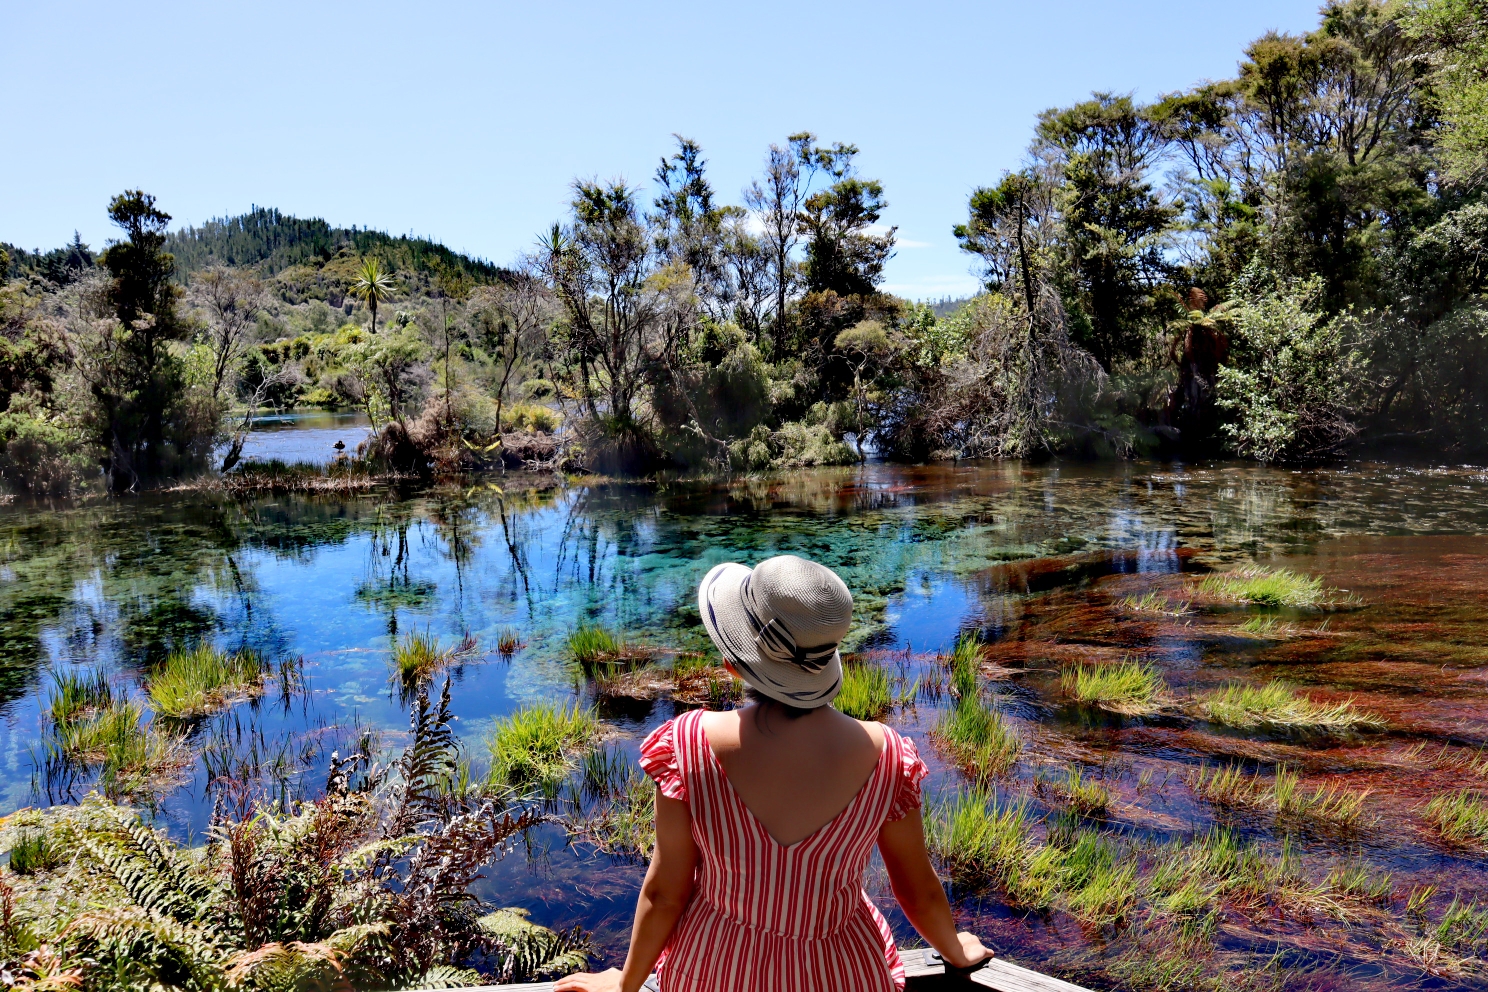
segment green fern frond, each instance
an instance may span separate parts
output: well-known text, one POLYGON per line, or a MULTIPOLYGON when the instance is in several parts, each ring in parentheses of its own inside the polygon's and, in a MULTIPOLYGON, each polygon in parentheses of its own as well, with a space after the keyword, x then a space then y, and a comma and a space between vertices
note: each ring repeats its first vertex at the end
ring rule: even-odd
POLYGON ((481 984, 482 978, 478 972, 449 965, 434 965, 406 988, 417 990, 462 988, 481 984))

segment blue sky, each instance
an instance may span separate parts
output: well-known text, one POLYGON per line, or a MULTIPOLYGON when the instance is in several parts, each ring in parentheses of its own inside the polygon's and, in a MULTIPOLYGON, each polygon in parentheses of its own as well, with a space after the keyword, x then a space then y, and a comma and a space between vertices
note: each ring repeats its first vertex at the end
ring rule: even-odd
POLYGON ((573 176, 621 177, 648 187, 658 159, 681 133, 702 143, 715 186, 730 203, 759 168, 768 144, 800 129, 859 146, 862 173, 882 180, 903 245, 887 269, 886 288, 915 299, 964 294, 976 285, 950 233, 972 190, 1018 164, 1039 110, 1076 101, 1094 90, 1133 91, 1142 99, 1232 73, 1245 43, 1268 29, 1306 31, 1317 23, 1314 0, 1252 0, 1248 3, 1163 0, 836 3, 815 1, 738 3, 356 3, 118 3, 0 0, 0 60, 6 83, 6 150, 0 154, 0 240, 43 249, 65 242, 76 227, 95 248, 112 234, 104 212, 108 197, 126 187, 144 187, 183 225, 268 204, 293 214, 428 236, 498 262, 508 262, 562 213, 573 176))

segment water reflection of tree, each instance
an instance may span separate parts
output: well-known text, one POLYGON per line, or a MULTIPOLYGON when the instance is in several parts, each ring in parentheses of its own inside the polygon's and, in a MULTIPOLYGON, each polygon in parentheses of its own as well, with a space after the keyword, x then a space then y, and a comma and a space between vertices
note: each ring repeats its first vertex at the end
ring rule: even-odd
POLYGON ((58 651, 67 662, 117 663, 142 674, 171 650, 230 630, 246 636, 251 627, 257 637, 272 636, 272 619, 253 609, 259 592, 253 570, 244 564, 243 552, 258 549, 283 558, 304 558, 312 548, 338 543, 365 526, 358 504, 295 498, 243 502, 198 494, 185 498, 139 498, 46 510, 33 506, 7 507, 0 515, 0 701, 16 698, 37 684, 37 669, 58 651))

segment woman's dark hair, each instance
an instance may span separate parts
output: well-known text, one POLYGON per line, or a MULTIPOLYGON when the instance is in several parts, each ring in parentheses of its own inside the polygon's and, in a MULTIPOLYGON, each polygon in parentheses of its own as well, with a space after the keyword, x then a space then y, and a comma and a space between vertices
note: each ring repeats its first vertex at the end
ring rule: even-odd
POLYGON ((756 714, 756 720, 762 712, 778 713, 791 720, 800 718, 811 713, 814 709, 794 706, 780 702, 760 692, 753 687, 745 686, 745 697, 748 701, 757 705, 759 709, 756 714))

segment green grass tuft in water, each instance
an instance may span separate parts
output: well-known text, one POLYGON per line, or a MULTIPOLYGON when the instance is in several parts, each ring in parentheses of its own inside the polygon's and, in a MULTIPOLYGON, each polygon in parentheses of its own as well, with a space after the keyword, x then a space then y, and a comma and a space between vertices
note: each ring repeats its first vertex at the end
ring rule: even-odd
POLYGON ((1199 713, 1208 720, 1241 729, 1269 726, 1337 731, 1382 728, 1386 723, 1381 718, 1359 710, 1349 701, 1332 704, 1318 704, 1280 679, 1261 686, 1231 684, 1203 696, 1198 703, 1199 713))
POLYGON ((1278 765, 1273 777, 1264 780, 1259 771, 1249 775, 1237 764, 1221 767, 1201 766, 1188 779, 1189 785, 1198 796, 1220 807, 1273 813, 1282 818, 1341 828, 1355 828, 1361 824, 1369 791, 1355 792, 1333 783, 1322 784, 1309 789, 1302 786, 1299 773, 1285 765, 1278 765))
POLYGON ((497 638, 497 650, 504 657, 509 657, 514 654, 524 646, 520 633, 514 626, 504 626, 499 632, 497 638))
POLYGON ((57 745, 67 760, 78 764, 99 766, 99 785, 108 796, 130 795, 147 789, 162 776, 188 764, 192 756, 179 736, 161 731, 153 724, 142 725, 145 709, 136 701, 115 699, 106 709, 55 727, 57 745))
POLYGON ((1435 826, 1444 839, 1459 844, 1488 847, 1488 801, 1482 793, 1466 789, 1462 789, 1436 796, 1429 801, 1425 809, 1426 818, 1435 826))
POLYGON ((1289 628, 1274 615, 1259 615, 1249 618, 1235 629, 1240 633, 1251 638, 1265 640, 1273 640, 1285 638, 1289 633, 1289 628))
POLYGON ((1139 889, 1137 865, 1133 859, 1121 857, 1115 846, 1097 831, 1082 828, 1074 834, 1073 843, 1062 852, 1058 872, 1059 886, 1066 896, 1065 905, 1072 914, 1089 924, 1106 925, 1120 921, 1137 900, 1139 889))
POLYGON ((959 636, 956 641, 947 663, 950 673, 950 686, 952 694, 963 699, 976 695, 978 687, 978 676, 985 652, 984 648, 975 634, 967 633, 959 636))
POLYGON ((1113 798, 1111 791, 1102 783, 1086 776, 1084 768, 1075 764, 1067 768, 1062 776, 1050 779, 1041 779, 1038 784, 1042 792, 1080 817, 1103 817, 1108 810, 1113 798))
POLYGON ((114 702, 112 687, 106 675, 101 671, 88 675, 66 672, 56 676, 48 704, 48 711, 54 724, 60 725, 70 723, 89 715, 110 708, 114 702))
POLYGON ((490 778, 493 784, 556 783, 569 773, 576 756, 589 750, 598 738, 599 724, 593 712, 575 705, 571 708, 546 704, 532 704, 498 720, 486 740, 491 756, 490 778))
POLYGON ((256 651, 245 649, 230 654, 203 643, 192 649, 173 653, 154 671, 149 680, 148 692, 152 707, 162 716, 173 719, 189 719, 205 715, 224 706, 235 696, 246 696, 260 691, 272 667, 256 651))
POLYGON ((1121 602, 1121 606, 1130 612, 1149 613, 1177 618, 1190 616, 1194 613, 1188 601, 1181 601, 1175 604, 1163 593, 1153 590, 1138 596, 1127 596, 1121 602))
POLYGON ((1219 573, 1205 577, 1199 586, 1201 592, 1215 599, 1233 603, 1299 609, 1317 608, 1330 602, 1333 598, 1330 590, 1326 589, 1320 579, 1296 573, 1289 570, 1254 567, 1231 572, 1219 573))
POLYGON ((854 663, 843 665, 842 687, 833 704, 841 712, 858 720, 878 720, 889 712, 893 701, 888 674, 881 666, 854 663))
POLYGON ((1080 702, 1127 715, 1150 714, 1160 709, 1167 692, 1167 685, 1155 668, 1133 660, 1125 660, 1118 663, 1086 665, 1082 664, 1064 669, 1061 675, 1061 686, 1080 702))
POLYGON ((968 886, 997 881, 1017 904, 1037 908, 1046 907, 1055 890, 1054 859, 1040 855, 1041 848, 1032 840, 1026 801, 1004 802, 986 786, 977 786, 930 805, 925 824, 927 846, 951 880, 968 886))
POLYGON ((655 844, 655 802, 656 790, 653 782, 644 775, 631 771, 624 776, 599 808, 568 826, 570 835, 584 838, 605 854, 642 860, 649 860, 655 844))
POLYGON ((580 626, 571 633, 568 640, 568 648, 573 659, 583 665, 592 665, 609 661, 621 653, 625 646, 623 640, 606 628, 585 624, 580 626))
POLYGON ((1015 766, 1023 747, 1021 740, 1004 719, 998 710, 975 698, 963 698, 957 705, 943 714, 933 732, 934 736, 956 760, 969 767, 978 778, 1005 774, 1015 766))

